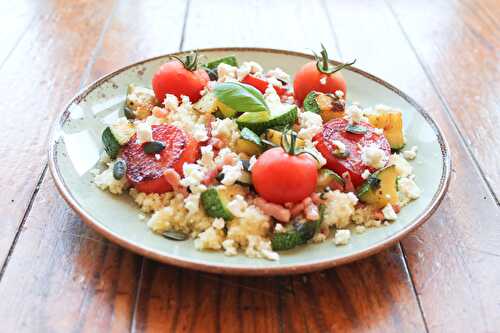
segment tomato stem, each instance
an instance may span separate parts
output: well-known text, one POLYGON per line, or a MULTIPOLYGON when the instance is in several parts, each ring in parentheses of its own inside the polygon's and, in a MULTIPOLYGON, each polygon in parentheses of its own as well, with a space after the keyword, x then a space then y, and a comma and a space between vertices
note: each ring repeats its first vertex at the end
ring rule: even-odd
POLYGON ((174 55, 170 57, 173 58, 181 62, 185 69, 189 71, 194 71, 197 69, 199 56, 197 51, 196 50, 191 52, 184 58, 186 59, 181 59, 181 58, 174 55))
POLYGON ((342 63, 337 66, 334 66, 329 63, 328 54, 328 53, 324 45, 321 42, 322 51, 321 49, 320 56, 313 51, 313 53, 316 59, 316 66, 319 72, 326 74, 332 74, 352 65, 356 62, 356 58, 351 62, 346 63, 342 63))

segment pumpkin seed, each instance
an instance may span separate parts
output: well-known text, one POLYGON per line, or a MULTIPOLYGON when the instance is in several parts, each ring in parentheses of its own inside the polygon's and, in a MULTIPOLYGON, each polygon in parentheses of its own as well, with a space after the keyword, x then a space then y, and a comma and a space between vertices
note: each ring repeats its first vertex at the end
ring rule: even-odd
POLYGON ((346 129, 346 131, 354 134, 364 134, 367 132, 367 128, 365 126, 359 125, 348 125, 346 129))
POLYGON ((116 161, 113 167, 113 177, 117 180, 118 180, 122 179, 125 174, 126 170, 126 163, 125 161, 120 159, 116 161))
POLYGON ((182 241, 187 239, 188 237, 188 235, 184 233, 175 231, 167 231, 163 233, 162 236, 168 239, 179 241, 182 241))
POLYGON ((157 141, 150 141, 152 142, 147 142, 143 147, 145 153, 150 154, 155 154, 161 152, 164 148, 165 150, 165 145, 163 142, 157 141))
POLYGON ((125 106, 124 109, 124 114, 125 116, 128 120, 132 120, 136 118, 134 111, 129 108, 130 107, 125 106))

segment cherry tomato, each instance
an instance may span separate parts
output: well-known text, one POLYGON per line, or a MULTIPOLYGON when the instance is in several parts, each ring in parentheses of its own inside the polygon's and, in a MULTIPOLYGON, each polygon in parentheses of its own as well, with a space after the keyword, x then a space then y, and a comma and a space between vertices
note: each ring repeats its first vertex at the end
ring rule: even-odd
POLYGON ((321 133, 317 134, 312 140, 317 142, 316 147, 321 153, 327 161, 326 167, 340 175, 347 171, 354 186, 359 186, 364 180, 361 175, 367 169, 371 172, 375 171, 375 168, 366 165, 362 162, 361 155, 362 148, 372 144, 376 145, 379 149, 383 150, 386 158, 389 158, 391 151, 389 143, 383 134, 379 135, 374 132, 374 127, 368 123, 362 122, 357 124, 366 128, 366 132, 362 134, 356 134, 346 131, 349 124, 347 120, 342 118, 337 118, 325 124, 321 133), (345 145, 349 155, 346 157, 338 157, 333 154, 337 148, 333 143, 333 140, 341 141, 345 145))
POLYGON ((296 203, 301 201, 310 195, 315 191, 318 176, 317 163, 314 159, 306 154, 296 155, 290 154, 280 147, 276 147, 268 150, 259 157, 252 168, 252 182, 257 193, 265 200, 273 203, 282 204, 290 202, 296 203))
POLYGON ((136 143, 136 135, 132 136, 129 142, 124 148, 122 154, 122 158, 126 161, 127 169, 126 174, 129 181, 138 191, 148 193, 164 193, 172 190, 172 186, 167 181, 163 175, 167 169, 172 168, 181 176, 183 173, 183 163, 194 163, 199 157, 198 143, 181 129, 172 125, 163 124, 161 125, 152 125, 153 140, 162 142, 166 147, 158 153, 159 159, 156 158, 155 154, 148 154, 144 152, 143 144, 136 143))
POLYGON ((207 84, 209 80, 209 77, 206 71, 202 69, 197 69, 197 54, 187 56, 186 60, 176 59, 163 64, 154 75, 152 81, 152 86, 156 97, 158 101, 163 101, 166 94, 173 94, 179 98, 183 95, 188 96, 193 103, 199 100, 202 97, 200 93, 207 84))
MULTIPOLYGON (((253 75, 249 74, 248 74, 240 81, 243 83, 248 84, 254 87, 264 94, 269 84, 270 83, 265 80, 261 79, 253 75)), ((281 96, 287 93, 287 89, 274 85, 273 86, 273 87, 278 95, 281 96)))
POLYGON ((315 61, 308 62, 297 71, 294 78, 294 94, 299 105, 302 105, 303 101, 309 92, 314 91, 325 93, 334 93, 338 90, 342 91, 346 96, 346 82, 342 75, 339 71, 344 68, 352 65, 355 61, 350 63, 333 66, 329 63, 327 51, 322 44, 321 58, 317 56, 315 61))

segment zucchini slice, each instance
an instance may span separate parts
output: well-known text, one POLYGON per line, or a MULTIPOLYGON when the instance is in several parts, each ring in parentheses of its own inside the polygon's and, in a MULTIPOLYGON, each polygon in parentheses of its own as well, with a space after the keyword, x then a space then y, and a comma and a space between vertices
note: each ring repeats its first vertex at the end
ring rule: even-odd
POLYGON ((397 190, 397 176, 398 176, 395 165, 391 165, 371 174, 360 187, 357 192, 357 196, 362 202, 373 205, 377 208, 385 207, 387 204, 396 205, 399 201, 397 190))

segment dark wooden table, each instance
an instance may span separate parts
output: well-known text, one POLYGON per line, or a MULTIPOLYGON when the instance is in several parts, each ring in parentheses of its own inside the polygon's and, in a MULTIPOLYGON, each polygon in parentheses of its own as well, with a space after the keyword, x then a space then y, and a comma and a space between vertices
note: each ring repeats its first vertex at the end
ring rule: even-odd
POLYGON ((398 1, 388 0, 262 1, 86 0, 64 1, 5 0, 0 2, 0 106, 2 113, 2 133, 0 179, 4 191, 0 199, 0 332, 54 332, 193 331, 197 332, 234 331, 326 332, 331 331, 420 332, 500 332, 500 130, 500 86, 499 35, 500 3, 496 0, 398 1), (223 46, 258 46, 306 51, 322 42, 330 48, 333 57, 341 60, 358 59, 357 66, 389 81, 416 99, 433 115, 446 134, 453 156, 453 171, 449 192, 435 215, 424 225, 394 247, 367 259, 322 272, 288 277, 264 278, 229 277, 180 269, 156 263, 110 243, 84 225, 59 196, 47 171, 47 137, 51 121, 73 94, 99 76, 139 59, 183 49, 223 46))

